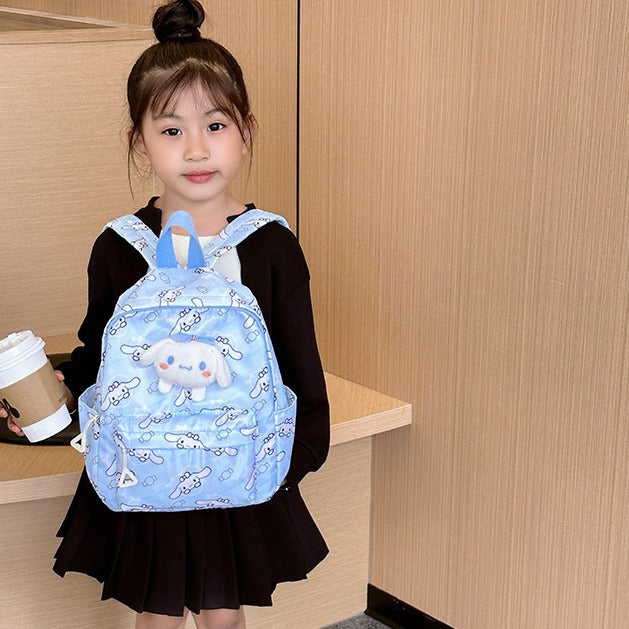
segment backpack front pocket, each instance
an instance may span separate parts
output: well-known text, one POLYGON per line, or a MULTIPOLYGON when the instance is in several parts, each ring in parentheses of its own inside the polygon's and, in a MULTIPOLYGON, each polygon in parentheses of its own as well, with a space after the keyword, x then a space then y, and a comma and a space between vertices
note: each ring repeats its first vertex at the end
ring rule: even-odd
POLYGON ((116 493, 119 510, 140 510, 173 511, 242 506, 256 502, 255 470, 256 444, 259 436, 256 416, 251 410, 219 409, 209 412, 206 408, 202 416, 175 417, 140 431, 136 429, 124 430, 124 422, 118 422, 113 436, 117 450, 115 458, 106 473, 111 479, 107 486, 116 493))

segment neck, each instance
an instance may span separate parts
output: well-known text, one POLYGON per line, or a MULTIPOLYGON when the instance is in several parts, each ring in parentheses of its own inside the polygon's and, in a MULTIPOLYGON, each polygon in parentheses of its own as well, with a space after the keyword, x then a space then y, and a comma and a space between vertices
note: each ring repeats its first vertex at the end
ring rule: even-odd
MULTIPOLYGON (((187 203, 185 208, 175 201, 171 201, 165 193, 156 200, 155 206, 162 211, 162 229, 173 212, 182 209, 188 212, 192 218, 198 236, 213 236, 219 233, 227 224, 227 217, 238 214, 245 210, 245 206, 231 196, 218 203, 187 203)), ((174 233, 184 233, 186 232, 175 227, 174 233)))

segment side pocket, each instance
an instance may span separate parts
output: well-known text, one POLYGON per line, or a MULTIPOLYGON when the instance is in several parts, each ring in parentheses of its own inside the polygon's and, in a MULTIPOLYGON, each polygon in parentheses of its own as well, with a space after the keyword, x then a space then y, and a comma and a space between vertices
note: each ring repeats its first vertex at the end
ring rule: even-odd
POLYGON ((99 450, 101 431, 101 416, 93 406, 94 397, 96 389, 96 384, 89 388, 80 396, 78 404, 81 433, 71 441, 71 445, 84 455, 86 472, 96 492, 104 502, 106 502, 100 490, 101 482, 99 471, 99 466, 100 454, 99 450))
POLYGON ((260 435, 257 441, 256 451, 255 474, 257 494, 259 502, 267 501, 278 491, 289 470, 295 433, 296 397, 289 389, 285 387, 287 407, 274 411, 267 424, 273 423, 268 427, 269 432, 260 435))
POLYGON ((287 454, 285 455, 279 463, 277 471, 277 487, 279 488, 289 471, 295 434, 296 422, 296 412, 297 402, 295 394, 288 387, 284 386, 287 404, 285 408, 275 412, 274 416, 275 422, 275 426, 278 442, 278 447, 287 454))

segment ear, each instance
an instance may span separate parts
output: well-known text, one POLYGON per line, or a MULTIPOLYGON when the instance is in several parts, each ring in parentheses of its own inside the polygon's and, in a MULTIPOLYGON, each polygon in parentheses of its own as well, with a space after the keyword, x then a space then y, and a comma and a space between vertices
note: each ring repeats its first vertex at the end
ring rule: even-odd
POLYGON ((164 347, 176 343, 170 338, 165 338, 150 346, 147 350, 143 352, 140 358, 140 363, 144 365, 149 365, 153 363, 156 357, 158 352, 164 347))
POLYGON ((136 157, 143 161, 148 161, 148 155, 141 131, 137 133, 135 139, 132 143, 133 128, 128 128, 128 141, 131 145, 131 150, 136 157))
POLYGON ((221 388, 225 388, 229 386, 232 381, 230 369, 225 359, 220 351, 213 347, 212 346, 212 351, 214 355, 216 364, 216 380, 221 388))
POLYGON ((244 144, 242 151, 243 155, 244 155, 250 152, 252 147, 254 133, 256 128, 256 122, 255 117, 250 112, 247 117, 243 122, 242 129, 242 135, 244 144))

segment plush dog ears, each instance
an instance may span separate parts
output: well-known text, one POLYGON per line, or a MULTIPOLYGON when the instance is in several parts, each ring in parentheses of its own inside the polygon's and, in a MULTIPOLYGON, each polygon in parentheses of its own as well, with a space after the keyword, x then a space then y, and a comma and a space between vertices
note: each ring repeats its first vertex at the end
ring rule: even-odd
POLYGON ((216 381, 222 389, 231 385, 232 381, 230 368, 221 351, 213 347, 212 348, 216 358, 216 381))
POLYGON ((158 352, 164 347, 168 345, 172 345, 176 343, 170 338, 166 338, 159 341, 151 346, 146 350, 142 354, 140 358, 140 363, 144 365, 149 365, 153 363, 156 357, 158 352))

